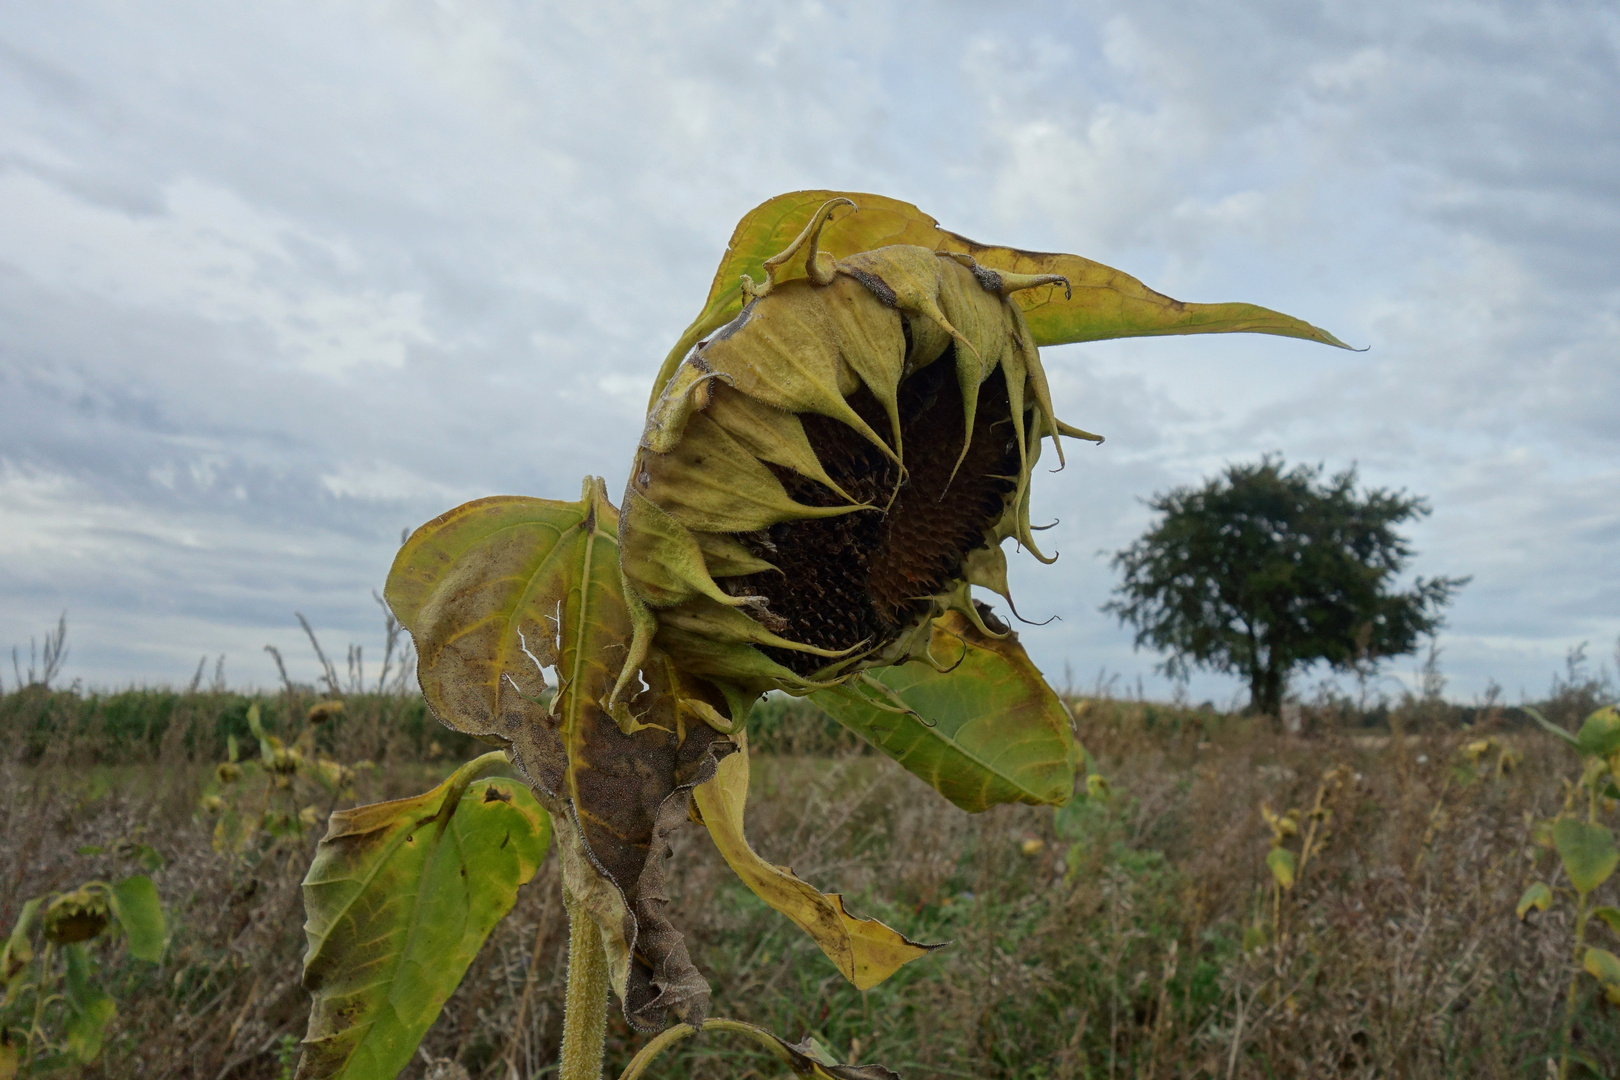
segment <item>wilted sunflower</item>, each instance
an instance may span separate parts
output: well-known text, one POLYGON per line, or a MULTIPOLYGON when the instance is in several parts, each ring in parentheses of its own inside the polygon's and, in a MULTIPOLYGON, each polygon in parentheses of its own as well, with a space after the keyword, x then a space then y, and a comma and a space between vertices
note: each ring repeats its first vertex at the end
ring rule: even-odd
POLYGON ((1136 335, 1258 331, 1338 343, 1309 324, 1249 304, 1184 305, 1090 260, 980 245, 944 230, 913 206, 878 196, 805 191, 769 199, 738 225, 702 313, 671 352, 659 374, 621 508, 612 506, 600 479, 589 478, 577 503, 505 495, 464 504, 416 530, 395 559, 385 595, 414 640, 424 700, 449 727, 505 745, 554 822, 573 926, 589 949, 592 924, 628 1022, 651 1031, 673 1016, 695 1024, 707 1014, 710 995, 666 909, 665 868, 676 828, 699 819, 732 869, 757 894, 808 932, 845 977, 864 991, 933 948, 846 910, 842 902, 753 853, 742 829, 749 778, 745 720, 757 695, 772 688, 815 696, 820 706, 960 807, 974 812, 1002 803, 1060 804, 1072 797, 1080 753, 1067 711, 1005 624, 971 598, 974 584, 1007 596, 1003 542, 1011 539, 1043 561, 1030 520, 1030 475, 1047 438, 1101 439, 1057 420, 1038 345, 1136 335))
POLYGON ((58 945, 81 942, 97 937, 107 927, 111 911, 104 890, 86 886, 57 896, 49 905, 44 915, 45 935, 48 940, 58 945))

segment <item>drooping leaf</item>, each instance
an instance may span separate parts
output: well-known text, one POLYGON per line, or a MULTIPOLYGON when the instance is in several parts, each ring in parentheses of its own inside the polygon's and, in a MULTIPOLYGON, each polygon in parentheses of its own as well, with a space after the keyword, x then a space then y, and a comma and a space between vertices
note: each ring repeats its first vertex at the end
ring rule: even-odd
POLYGON ((137 958, 155 963, 161 960, 167 936, 165 919, 157 891, 151 879, 144 875, 134 875, 114 885, 109 893, 112 911, 126 933, 130 953, 137 958))
POLYGON ((249 708, 246 715, 247 722, 251 732, 259 742, 261 759, 267 766, 275 759, 275 751, 279 744, 279 740, 267 733, 263 727, 259 705, 254 702, 249 708))
POLYGON ((91 961, 83 943, 73 943, 62 947, 68 961, 65 983, 68 1016, 64 1031, 67 1052, 81 1064, 90 1064, 100 1056, 107 1027, 116 1014, 116 1006, 112 998, 92 983, 91 961))
POLYGON ((1062 806, 1072 795, 1076 769, 1084 757, 1074 739, 1068 711, 1032 663, 1014 633, 998 639, 981 632, 962 614, 953 610, 934 622, 930 652, 949 671, 940 671, 921 661, 871 671, 913 714, 899 712, 894 704, 868 687, 852 684, 812 694, 811 700, 963 809, 973 813, 1007 802, 1062 806))
MULTIPOLYGON (((1606 999, 1611 1004, 1620 1004, 1620 959, 1607 950, 1588 947, 1584 953, 1583 966, 1584 970, 1599 980, 1602 985, 1606 999)), ((1604 1075, 1594 1063, 1589 1063, 1592 1076, 1604 1075)))
POLYGON ((1550 889, 1545 883, 1535 882, 1525 890, 1516 907, 1516 915, 1521 921, 1525 920, 1531 910, 1546 911, 1552 902, 1552 894, 1550 889))
POLYGON ((24 903, 0 954, 0 996, 8 1000, 13 987, 23 976, 34 955, 31 940, 32 931, 44 898, 33 898, 24 903))
POLYGON ((1297 855, 1289 849, 1277 847, 1270 850, 1266 858, 1266 863, 1278 885, 1285 890, 1291 889, 1295 883, 1297 864, 1297 855))
MULTIPOLYGON (((786 248, 828 201, 846 197, 859 208, 837 210, 820 235, 820 247, 837 259, 889 245, 906 244, 969 255, 983 266, 1012 273, 1061 274, 1069 280, 1069 295, 1058 284, 1029 291, 1018 299, 1037 345, 1148 335, 1234 332, 1256 332, 1301 338, 1344 347, 1333 335, 1289 316, 1250 304, 1185 304, 1158 293, 1131 276, 1079 256, 1029 252, 978 243, 939 228, 937 221, 911 204, 874 194, 813 190, 778 195, 750 211, 738 224, 717 270, 703 309, 672 349, 653 385, 653 400, 697 341, 730 321, 743 306, 742 274, 760 282, 765 276, 765 261, 786 248)), ((777 269, 777 282, 804 275, 803 267, 790 264, 777 269)))
POLYGON ((1585 952, 1583 960, 1584 970, 1598 979, 1607 986, 1620 986, 1620 960, 1612 952, 1599 948, 1588 947, 1585 952))
POLYGON ((1591 912, 1591 917, 1601 921, 1615 934, 1620 935, 1620 908, 1605 905, 1594 908, 1591 912))
POLYGON ((1577 746, 1582 753, 1596 757, 1607 758, 1620 748, 1620 710, 1612 705, 1595 711, 1587 717, 1576 737, 1577 746))
POLYGON ((638 657, 643 690, 628 701, 622 726, 602 706, 625 661, 633 629, 618 564, 617 513, 597 480, 588 480, 578 503, 500 496, 463 505, 415 531, 397 556, 386 586, 386 600, 416 641, 423 695, 439 720, 458 730, 506 745, 556 820, 565 879, 602 931, 614 988, 632 1024, 650 1030, 662 1025, 666 1011, 702 1020, 709 991, 664 912, 663 877, 669 833, 685 820, 686 790, 712 775, 714 757, 731 747, 683 703, 689 699, 724 708, 724 697, 685 678, 657 654, 638 657), (547 684, 545 668, 554 671, 556 687, 547 684))
POLYGON ((764 861, 748 844, 743 825, 750 772, 745 737, 738 731, 739 750, 721 760, 714 778, 694 789, 693 796, 706 827, 728 865, 754 893, 809 934, 847 980, 863 991, 877 985, 905 964, 941 946, 916 943, 876 919, 857 918, 846 911, 841 894, 823 894, 786 868, 764 861))
POLYGON ((1584 896, 1601 884, 1612 874, 1620 860, 1620 849, 1617 849, 1614 833, 1606 827, 1566 818, 1555 822, 1552 828, 1552 838, 1565 870, 1577 892, 1584 896))
POLYGON ((418 796, 333 813, 303 885, 307 914, 304 984, 314 999, 298 1080, 391 1080, 403 1069, 496 923, 512 908, 518 887, 533 878, 550 840, 550 819, 522 783, 508 779, 474 780, 475 775, 504 760, 497 752, 467 764, 435 789, 418 796))
POLYGON ((398 553, 385 585, 385 598, 399 620, 413 635, 419 656, 419 677, 429 705, 443 723, 476 736, 515 740, 532 710, 544 711, 541 698, 549 688, 544 669, 559 662, 561 605, 584 576, 582 570, 601 534, 591 501, 569 503, 521 497, 492 497, 461 505, 416 530, 398 553))
MULTIPOLYGON (((719 693, 683 676, 655 649, 640 669, 645 688, 627 703, 635 728, 627 733, 600 705, 617 672, 596 664, 578 717, 565 730, 566 788, 572 819, 590 855, 578 870, 599 872, 622 896, 624 956, 609 950, 610 970, 627 1019, 640 1030, 659 1030, 669 1014, 684 1020, 701 1020, 708 1012, 709 986, 691 961, 683 939, 666 915, 665 872, 673 832, 687 821, 690 790, 714 775, 716 758, 731 751, 731 744, 686 704, 701 701, 714 716, 725 703, 719 693)), ((611 661, 620 654, 605 649, 596 654, 611 661)), ((604 578, 604 589, 620 579, 612 572, 604 578)))

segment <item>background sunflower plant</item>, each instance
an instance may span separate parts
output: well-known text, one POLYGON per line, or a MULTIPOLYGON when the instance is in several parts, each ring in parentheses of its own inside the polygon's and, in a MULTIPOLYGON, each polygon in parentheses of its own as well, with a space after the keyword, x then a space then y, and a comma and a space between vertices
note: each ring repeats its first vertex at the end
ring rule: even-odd
POLYGON ((835 1062, 811 1033, 796 1045, 750 1024, 709 1016, 710 986, 692 963, 663 891, 674 830, 699 822, 743 883, 812 937, 842 976, 864 991, 938 947, 849 912, 842 901, 757 856, 745 837, 750 707, 767 691, 807 697, 966 812, 1012 802, 1062 806, 1086 768, 1068 713, 1004 619, 970 592, 977 585, 1008 603, 1006 541, 1046 563, 1029 518, 1031 471, 1049 439, 1061 463, 1061 439, 1102 440, 1056 417, 1038 346, 1143 335, 1257 331, 1344 346, 1321 329, 1253 304, 1182 304, 1090 259, 983 245, 947 231, 912 205, 872 194, 807 191, 774 197, 746 215, 732 236, 702 310, 659 368, 626 490, 616 507, 599 478, 587 478, 576 502, 501 495, 461 505, 414 531, 388 574, 386 601, 416 641, 422 694, 440 722, 497 746, 425 795, 335 813, 304 883, 308 942, 303 979, 314 1000, 299 1078, 392 1078, 403 1068, 490 931, 556 840, 570 925, 568 985, 560 1080, 599 1078, 609 997, 649 1039, 622 1074, 633 1079, 668 1045, 704 1031, 730 1031, 761 1041, 799 1075, 875 1080, 889 1069, 835 1062))

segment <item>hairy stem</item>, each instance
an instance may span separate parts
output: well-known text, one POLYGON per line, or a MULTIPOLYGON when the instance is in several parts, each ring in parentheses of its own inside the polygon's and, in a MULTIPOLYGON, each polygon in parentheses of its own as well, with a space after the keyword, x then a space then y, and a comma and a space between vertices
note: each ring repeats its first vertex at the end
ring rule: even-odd
POLYGON ((598 929, 580 902, 568 890, 565 883, 563 893, 569 921, 569 947, 563 1035, 558 1080, 601 1080, 609 993, 609 979, 606 955, 598 929))

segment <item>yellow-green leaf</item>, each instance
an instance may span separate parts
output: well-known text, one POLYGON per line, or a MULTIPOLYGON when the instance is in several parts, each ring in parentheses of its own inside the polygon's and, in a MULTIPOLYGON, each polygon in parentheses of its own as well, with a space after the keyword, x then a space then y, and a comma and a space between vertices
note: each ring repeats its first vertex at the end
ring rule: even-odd
POLYGON ((112 911, 126 933, 130 953, 140 959, 156 963, 161 960, 166 941, 166 924, 156 888, 150 879, 144 875, 134 875, 114 885, 109 893, 112 911))
POLYGON ((1595 711, 1587 717, 1576 737, 1577 745, 1582 753, 1596 757, 1606 758, 1620 748, 1620 711, 1612 705, 1595 711))
POLYGON ((1584 970, 1598 979, 1606 986, 1620 985, 1620 959, 1605 949, 1588 947, 1585 952, 1583 962, 1584 970))
POLYGON ((1296 879, 1297 855, 1287 848, 1278 847, 1271 849, 1267 856, 1266 863, 1278 885, 1285 890, 1292 889, 1296 879))
POLYGON ((524 784, 510 779, 473 779, 479 773, 505 762, 499 751, 465 765, 437 788, 413 797, 333 813, 303 885, 307 915, 304 984, 314 998, 298 1079, 392 1080, 405 1066, 495 924, 511 909, 518 888, 533 877, 550 840, 550 820, 524 784))
POLYGON ((1606 827, 1566 818, 1555 822, 1552 828, 1552 838, 1567 874, 1578 893, 1584 896, 1601 884, 1612 874, 1620 860, 1620 852, 1617 848, 1614 833, 1606 827))
POLYGON ((748 845, 743 825, 749 778, 748 752, 741 732, 737 733, 740 749, 721 760, 714 778, 694 789, 694 799, 713 840, 731 869, 766 903, 789 918, 812 937, 845 978, 863 991, 879 984, 905 964, 941 946, 916 943, 878 920, 857 918, 846 911, 841 894, 823 894, 785 868, 765 861, 748 845))
POLYGON ((560 663, 560 606, 578 586, 595 545, 605 534, 588 484, 586 499, 571 503, 522 497, 494 497, 463 504, 417 529, 398 553, 385 586, 385 598, 400 621, 413 635, 419 657, 419 677, 426 701, 442 722, 470 734, 514 739, 536 711, 544 711, 541 698, 550 687, 544 670, 560 663))
MULTIPOLYGON (((859 209, 838 208, 820 235, 820 248, 836 259, 888 245, 906 244, 966 254, 985 267, 1012 273, 1061 274, 1070 281, 1067 293, 1061 285, 1043 286, 1018 295, 1017 300, 1037 344, 1044 345, 1132 336, 1199 333, 1254 332, 1294 337, 1345 347, 1335 336, 1293 317, 1247 303, 1186 304, 1156 292, 1129 275, 1080 256, 1029 252, 979 243, 939 228, 937 221, 909 203, 874 194, 813 190, 778 195, 750 211, 737 225, 718 268, 703 309, 667 356, 651 392, 654 401, 680 362, 699 340, 731 320, 743 306, 741 275, 760 281, 765 277, 765 261, 785 249, 829 200, 849 198, 859 209)), ((804 275, 804 266, 792 261, 776 270, 778 282, 804 275)))
POLYGON ((1517 904, 1516 915, 1522 921, 1527 918, 1528 914, 1531 910, 1546 911, 1552 902, 1552 894, 1550 889, 1545 883, 1537 882, 1527 888, 1517 904))
POLYGON ((973 813, 1007 802, 1061 805, 1072 796, 1076 767, 1084 758, 1073 737, 1069 713, 1012 634, 998 640, 981 632, 962 614, 953 610, 934 622, 930 652, 951 670, 940 671, 920 661, 870 671, 911 713, 905 713, 871 688, 854 683, 813 694, 811 700, 929 784, 958 807, 973 813))
POLYGON ((28 965, 33 961, 34 954, 31 942, 31 934, 44 898, 33 898, 23 903, 18 917, 0 953, 0 991, 0 995, 9 1000, 11 990, 14 984, 22 978, 28 965))

